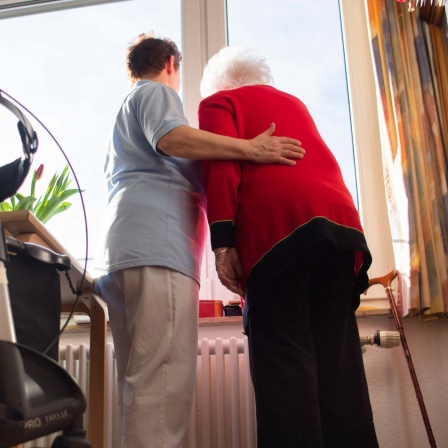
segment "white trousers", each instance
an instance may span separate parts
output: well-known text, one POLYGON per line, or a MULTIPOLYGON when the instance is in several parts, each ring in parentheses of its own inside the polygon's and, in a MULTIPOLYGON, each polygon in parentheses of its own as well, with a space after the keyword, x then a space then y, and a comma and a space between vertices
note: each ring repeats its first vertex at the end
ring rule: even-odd
POLYGON ((122 419, 122 448, 178 448, 187 430, 195 385, 197 357, 199 284, 191 278, 171 269, 157 266, 143 266, 110 273, 100 281, 97 289, 102 298, 107 302, 116 355, 119 397, 122 419))

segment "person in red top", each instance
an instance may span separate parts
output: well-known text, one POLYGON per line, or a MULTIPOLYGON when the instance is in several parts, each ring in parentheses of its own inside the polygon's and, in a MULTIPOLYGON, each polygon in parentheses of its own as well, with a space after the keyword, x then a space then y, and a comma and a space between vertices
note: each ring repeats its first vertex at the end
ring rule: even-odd
POLYGON ((269 68, 264 59, 252 51, 227 47, 211 58, 204 70, 201 86, 202 101, 199 107, 199 128, 218 134, 246 139, 252 137, 275 121, 277 133, 300 140, 307 153, 293 168, 236 161, 203 161, 203 182, 206 193, 212 248, 215 253, 218 276, 225 287, 245 297, 243 327, 249 342, 251 372, 256 401, 258 448, 320 447, 349 448, 378 447, 355 314, 360 294, 368 288, 368 269, 371 264, 371 255, 365 238, 357 209, 343 179, 338 163, 321 136, 306 106, 297 98, 273 87, 269 68))

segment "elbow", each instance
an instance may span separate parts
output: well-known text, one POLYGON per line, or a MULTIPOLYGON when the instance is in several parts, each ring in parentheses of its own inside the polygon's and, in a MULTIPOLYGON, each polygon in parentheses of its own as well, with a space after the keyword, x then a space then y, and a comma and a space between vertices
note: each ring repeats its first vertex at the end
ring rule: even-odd
POLYGON ((181 150, 185 143, 188 137, 186 130, 188 130, 188 126, 178 126, 169 131, 158 140, 157 145, 157 149, 158 151, 170 156, 178 156, 182 157, 181 150))
POLYGON ((170 142, 169 133, 168 133, 158 140, 157 145, 156 151, 162 154, 162 155, 166 155, 168 156, 172 155, 171 152, 172 143, 170 142))

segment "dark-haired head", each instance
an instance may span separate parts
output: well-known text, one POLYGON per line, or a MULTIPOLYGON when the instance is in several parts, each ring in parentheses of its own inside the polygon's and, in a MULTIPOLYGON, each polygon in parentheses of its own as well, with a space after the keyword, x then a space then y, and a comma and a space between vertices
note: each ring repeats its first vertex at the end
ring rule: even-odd
POLYGON ((148 77, 157 76, 165 67, 171 56, 174 58, 174 68, 178 71, 182 57, 175 43, 169 39, 155 38, 152 33, 145 33, 140 35, 129 45, 126 55, 126 61, 128 76, 132 84, 143 77, 148 77))

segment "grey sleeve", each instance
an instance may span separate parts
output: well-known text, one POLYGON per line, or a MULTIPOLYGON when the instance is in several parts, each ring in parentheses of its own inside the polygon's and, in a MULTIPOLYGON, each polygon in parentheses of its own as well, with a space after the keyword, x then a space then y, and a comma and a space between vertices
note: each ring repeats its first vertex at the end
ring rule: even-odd
POLYGON ((166 134, 173 129, 179 126, 186 125, 188 126, 188 122, 184 114, 182 103, 177 93, 169 87, 156 83, 156 84, 143 88, 136 99, 135 105, 135 109, 136 116, 147 140, 155 151, 162 155, 167 155, 157 149, 158 141, 166 134))

